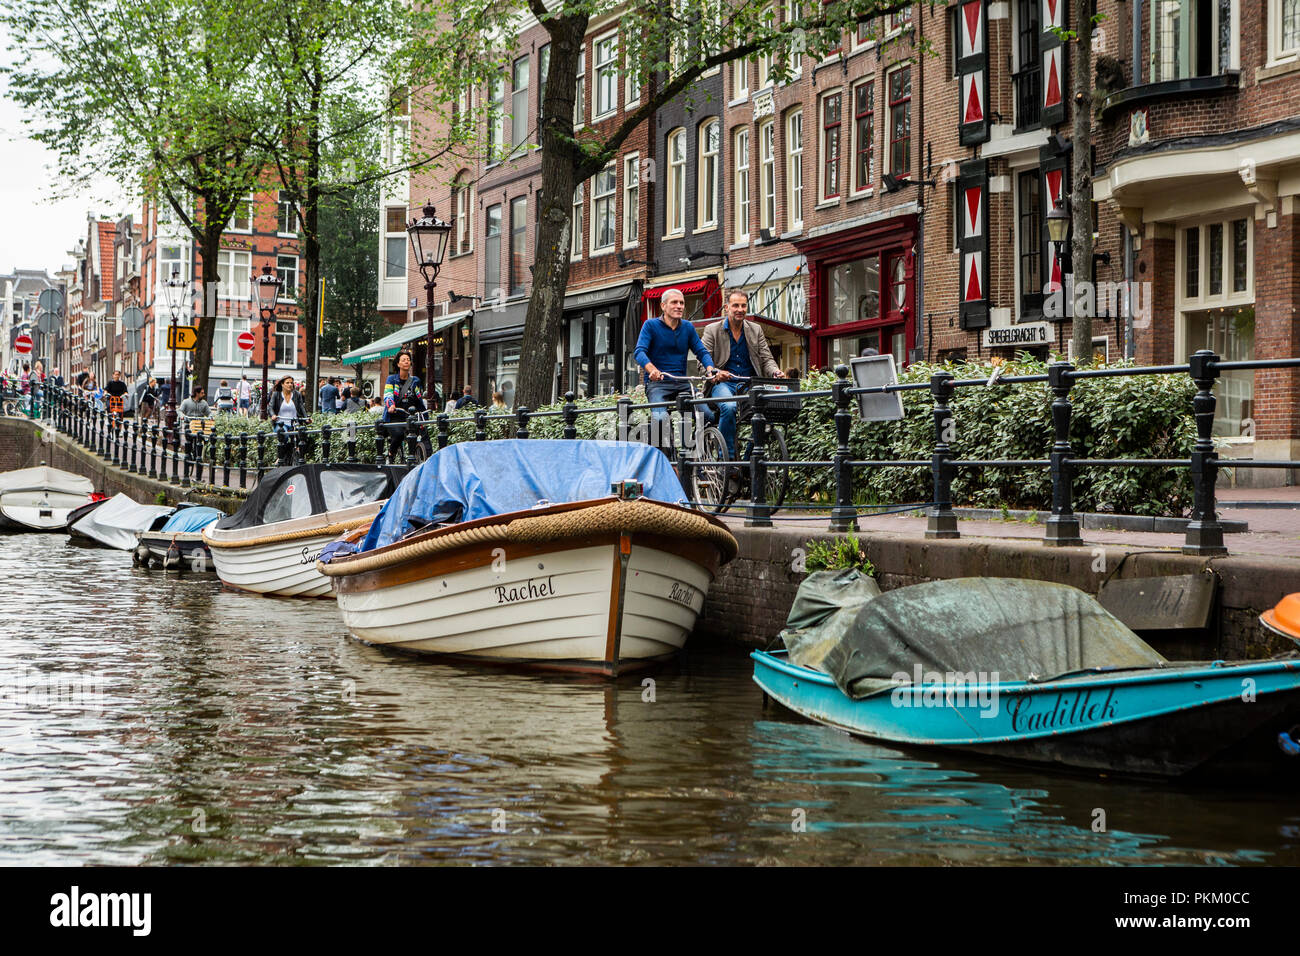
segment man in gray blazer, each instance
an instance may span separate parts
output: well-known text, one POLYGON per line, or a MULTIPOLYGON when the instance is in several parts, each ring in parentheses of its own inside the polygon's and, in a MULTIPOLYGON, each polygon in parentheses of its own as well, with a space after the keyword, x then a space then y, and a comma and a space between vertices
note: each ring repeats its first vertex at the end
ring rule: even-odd
MULTIPOLYGON (((747 379, 755 376, 767 378, 786 378, 771 353, 765 334, 756 322, 746 321, 748 310, 748 294, 742 290, 733 290, 728 295, 725 319, 707 327, 702 337, 705 347, 713 358, 720 381, 714 384, 710 397, 728 397, 748 390, 749 381, 728 381, 736 377, 747 379)), ((736 418, 737 402, 727 402, 718 406, 719 428, 727 443, 729 460, 735 460, 736 418)))

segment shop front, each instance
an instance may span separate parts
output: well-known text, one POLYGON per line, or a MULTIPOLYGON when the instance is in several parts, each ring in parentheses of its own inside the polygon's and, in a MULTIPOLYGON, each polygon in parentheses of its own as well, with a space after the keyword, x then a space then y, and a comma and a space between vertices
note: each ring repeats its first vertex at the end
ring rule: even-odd
POLYGON ((474 313, 473 320, 477 359, 478 359, 474 398, 483 405, 491 405, 495 393, 500 392, 506 405, 513 408, 515 404, 528 303, 524 301, 514 303, 499 310, 483 309, 474 313))
POLYGON ((635 304, 641 300, 641 282, 634 281, 600 289, 578 291, 566 297, 562 343, 562 371, 558 394, 571 390, 579 398, 621 393, 637 384, 630 370, 633 365, 631 356, 639 329, 628 329, 629 318, 636 314, 635 304))
MULTIPOLYGON (((723 274, 727 293, 740 289, 749 295, 749 317, 762 327, 777 364, 784 370, 797 369, 801 374, 807 371, 810 330, 807 319, 806 290, 806 266, 802 256, 796 254, 765 262, 729 269, 723 274)), ((702 333, 706 323, 697 323, 702 333)))
MULTIPOLYGON (((379 375, 364 377, 376 379, 381 385, 394 368, 392 360, 401 350, 411 351, 415 373, 422 381, 425 376, 429 341, 427 320, 421 319, 410 323, 360 348, 344 354, 340 362, 346 366, 360 366, 372 362, 379 362, 379 375)), ((435 319, 432 346, 434 350, 434 381, 439 391, 445 394, 445 361, 448 340, 455 335, 457 327, 473 314, 467 311, 435 319)))
POLYGON ((902 216, 876 222, 863 227, 810 238, 796 245, 808 261, 809 283, 808 308, 812 326, 811 366, 832 369, 869 348, 880 354, 893 354, 900 369, 911 361, 911 351, 916 345, 915 302, 915 251, 917 221, 915 216, 902 216))

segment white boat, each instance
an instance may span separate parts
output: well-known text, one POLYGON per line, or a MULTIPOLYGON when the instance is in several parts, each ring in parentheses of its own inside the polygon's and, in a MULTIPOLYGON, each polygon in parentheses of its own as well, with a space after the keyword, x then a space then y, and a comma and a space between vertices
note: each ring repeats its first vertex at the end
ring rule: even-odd
POLYGON ((182 506, 177 509, 160 528, 138 532, 134 559, 134 564, 147 568, 153 563, 165 570, 208 572, 215 571, 210 551, 202 537, 202 530, 223 517, 224 513, 215 508, 199 506, 188 507, 182 506))
POLYGON ((316 569, 316 558, 324 547, 342 534, 368 526, 407 469, 403 467, 356 464, 308 464, 277 469, 265 475, 241 510, 202 529, 202 539, 211 553, 212 562, 223 584, 229 588, 270 596, 297 597, 331 597, 330 581, 316 569))
MULTIPOLYGON (((363 543, 360 531, 332 548, 318 567, 332 579, 344 622, 355 637, 373 645, 420 654, 614 676, 669 658, 682 648, 694 626, 718 567, 736 555, 736 539, 712 516, 668 501, 636 496, 642 492, 679 500, 686 498, 665 457, 650 446, 608 442, 501 441, 448 446, 406 479, 363 543), (482 498, 482 486, 507 484, 503 471, 531 468, 526 494, 566 487, 581 495, 597 483, 617 486, 619 494, 503 512, 414 531, 384 544, 386 530, 408 527, 412 515, 444 513, 436 480, 422 470, 440 466, 473 484, 466 503, 482 498)), ((491 501, 478 500, 477 507, 491 509, 491 501)))
POLYGON ((11 530, 59 531, 67 526, 69 512, 87 503, 94 489, 91 479, 48 466, 43 465, 0 474, 0 528, 11 530))
POLYGON ((137 545, 137 533, 162 524, 176 510, 174 506, 140 504, 124 493, 119 493, 71 524, 69 530, 72 535, 79 536, 101 545, 122 550, 132 550, 137 545))

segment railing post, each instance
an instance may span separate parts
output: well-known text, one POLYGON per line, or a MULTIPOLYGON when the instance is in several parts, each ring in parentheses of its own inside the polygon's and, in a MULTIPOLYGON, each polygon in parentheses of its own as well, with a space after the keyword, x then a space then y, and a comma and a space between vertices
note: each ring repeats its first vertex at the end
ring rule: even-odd
POLYGON ((133 473, 143 473, 143 456, 140 447, 140 419, 132 419, 130 431, 131 438, 130 443, 130 463, 129 470, 133 473))
POLYGON ((328 424, 323 424, 321 429, 322 443, 322 463, 330 463, 332 449, 331 446, 331 426, 328 424))
POLYGON ((771 510, 767 502, 766 480, 767 476, 766 453, 767 430, 765 413, 767 396, 762 386, 750 390, 753 409, 751 420, 752 449, 751 454, 751 490, 750 513, 744 522, 746 527, 772 527, 771 510))
POLYGON ((1193 514, 1187 527, 1182 553, 1201 556, 1226 554, 1222 528, 1217 519, 1217 507, 1215 489, 1217 478, 1217 454, 1214 449, 1212 434, 1216 405, 1213 387, 1220 374, 1217 364, 1220 359, 1212 350, 1199 350, 1189 358, 1190 375, 1198 389, 1193 402, 1198 438, 1191 456, 1190 467, 1194 490, 1193 514))
POLYGON ((260 430, 256 435, 256 481, 260 482, 264 476, 265 470, 264 459, 265 461, 265 446, 266 432, 260 430))
POLYGON ((487 410, 483 408, 479 408, 474 413, 475 430, 474 441, 481 442, 487 440, 486 423, 487 410))
POLYGON ((222 483, 223 487, 230 487, 230 477, 232 456, 233 438, 231 434, 227 433, 224 437, 222 459, 223 466, 222 477, 222 483))
POLYGON ((106 415, 101 411, 96 408, 96 425, 95 432, 97 437, 96 452, 100 457, 107 457, 106 430, 106 415))
POLYGON ((437 416, 437 424, 436 428, 437 436, 437 446, 439 450, 446 448, 449 441, 449 416, 445 413, 439 413, 437 416))
POLYGON ((109 421, 110 437, 109 441, 111 457, 111 463, 115 466, 119 466, 123 463, 121 457, 122 445, 121 438, 122 422, 121 417, 110 413, 109 421))
MULTIPOLYGON (((198 436, 187 428, 182 432, 183 438, 183 451, 181 488, 187 488, 191 486, 190 475, 198 436)), ((201 480, 201 475, 196 471, 195 476, 197 480, 201 480)))
POLYGON ((384 430, 382 422, 375 422, 372 427, 373 431, 373 452, 372 456, 374 464, 378 465, 386 463, 386 452, 388 436, 384 430))
POLYGON ((246 488, 247 468, 247 445, 248 433, 241 433, 239 436, 239 461, 238 468, 239 486, 242 490, 246 488))
POLYGON ((305 433, 305 429, 294 428, 291 449, 291 464, 300 465, 305 463, 305 445, 307 438, 305 433))
MULTIPOLYGON (((675 398, 679 421, 681 442, 676 443, 675 453, 676 463, 682 486, 689 491, 692 486, 694 460, 690 453, 691 446, 697 445, 700 437, 694 433, 694 407, 688 405, 689 395, 685 392, 679 392, 675 398), (688 438, 687 431, 689 421, 692 433, 688 438)), ((664 418, 670 440, 672 435, 671 417, 664 418)), ((653 436, 657 439, 663 436, 653 436)))
POLYGON ((405 441, 406 449, 405 463, 409 468, 413 468, 417 463, 416 447, 417 443, 417 430, 418 426, 414 420, 408 420, 406 428, 407 432, 405 441))
POLYGON ((347 462, 354 463, 357 461, 356 452, 356 443, 357 429, 356 422, 351 422, 347 424, 346 439, 347 462))
POLYGON ((1072 509, 1072 489, 1073 467, 1068 463, 1073 455, 1069 437, 1072 409, 1069 394, 1073 381, 1070 374, 1075 369, 1069 362, 1055 362, 1048 366, 1048 386, 1054 397, 1050 408, 1054 430, 1054 443, 1050 454, 1052 487, 1052 514, 1046 521, 1044 545, 1057 547, 1082 546, 1079 521, 1072 509))
POLYGON ((157 463, 158 425, 155 421, 148 425, 148 439, 150 442, 148 478, 154 479, 158 478, 157 463))
POLYGON ((530 410, 525 406, 520 406, 517 410, 517 420, 518 426, 516 436, 517 439, 525 440, 529 438, 529 420, 530 410))
POLYGON ((562 437, 567 440, 574 440, 578 438, 576 425, 577 417, 577 411, 574 392, 569 391, 565 393, 565 403, 563 411, 564 428, 562 437))
POLYGON ((629 442, 629 435, 632 399, 626 396, 622 396, 617 401, 617 409, 616 440, 622 442, 629 442))
POLYGON ((173 484, 179 484, 179 470, 180 460, 179 451, 180 437, 176 425, 165 431, 164 444, 164 452, 166 457, 166 450, 169 439, 171 444, 170 461, 170 475, 168 479, 173 484))
POLYGON ((928 515, 927 529, 924 535, 928 538, 960 538, 951 502, 952 455, 949 443, 955 435, 955 422, 948 404, 954 389, 954 376, 946 370, 931 375, 931 391, 934 403, 933 414, 936 443, 932 457, 933 503, 928 515))
POLYGON ((837 444, 833 467, 836 492, 836 503, 831 512, 829 528, 830 532, 854 532, 858 530, 857 513, 853 500, 854 494, 849 441, 852 419, 850 408, 851 397, 848 365, 836 366, 836 380, 832 386, 835 407, 834 418, 837 444))

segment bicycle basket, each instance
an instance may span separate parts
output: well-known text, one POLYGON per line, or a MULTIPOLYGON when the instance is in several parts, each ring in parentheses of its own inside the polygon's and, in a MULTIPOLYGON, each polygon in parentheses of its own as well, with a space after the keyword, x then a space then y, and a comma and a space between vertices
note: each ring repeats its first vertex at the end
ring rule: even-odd
MULTIPOLYGON (((800 381, 795 379, 761 378, 755 377, 750 380, 750 388, 763 387, 767 392, 768 397, 765 403, 765 416, 768 423, 788 424, 794 420, 799 412, 801 399, 797 394, 800 389, 800 381), (776 390, 785 393, 778 396, 773 394, 776 390)), ((739 407, 737 418, 740 423, 747 424, 752 417, 753 401, 745 401, 739 407)))

